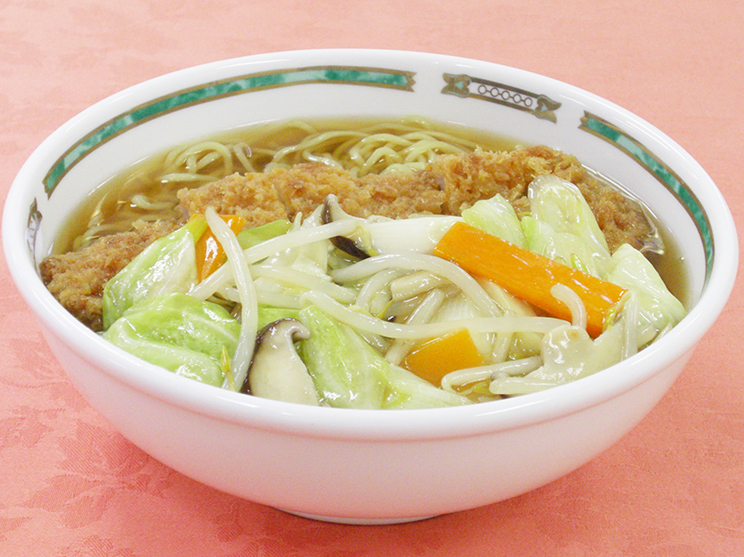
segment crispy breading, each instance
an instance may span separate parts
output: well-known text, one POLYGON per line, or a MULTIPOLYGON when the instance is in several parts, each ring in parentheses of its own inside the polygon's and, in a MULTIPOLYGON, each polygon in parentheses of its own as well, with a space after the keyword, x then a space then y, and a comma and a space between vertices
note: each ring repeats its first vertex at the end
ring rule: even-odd
POLYGON ((519 214, 529 212, 527 193, 529 184, 539 175, 552 174, 575 184, 583 194, 607 240, 611 252, 624 243, 640 249, 644 238, 651 234, 652 228, 641 206, 620 192, 609 187, 592 176, 574 156, 566 154, 542 145, 505 152, 494 152, 478 151, 468 155, 446 155, 437 157, 422 173, 443 186, 447 203, 444 213, 459 214, 478 200, 492 197, 498 193, 507 199, 519 214))
POLYGON ((287 212, 276 191, 264 173, 252 173, 241 175, 236 173, 216 182, 192 189, 182 189, 177 194, 183 209, 188 215, 203 214, 206 210, 211 205, 219 215, 239 215, 245 219, 247 227, 251 228, 277 220, 287 218, 287 212))
POLYGON ((366 175, 360 179, 360 184, 370 195, 369 204, 357 215, 363 217, 379 215, 391 218, 399 218, 417 214, 443 214, 446 202, 446 194, 435 180, 425 173, 399 172, 391 172, 381 175, 366 175))
POLYGON ((285 207, 291 221, 299 212, 304 216, 310 215, 325 199, 330 194, 336 194, 343 209, 351 214, 358 215, 363 207, 369 203, 369 192, 360 187, 357 181, 347 172, 341 169, 320 163, 304 163, 288 168, 273 168, 266 173, 267 180, 272 183, 285 207))
POLYGON ((307 216, 323 203, 329 194, 336 194, 342 208, 351 215, 362 217, 377 215, 392 218, 399 218, 415 214, 441 214, 445 201, 444 194, 436 182, 419 173, 397 172, 380 175, 369 174, 357 180, 344 170, 321 163, 303 163, 290 168, 278 167, 263 173, 248 173, 244 175, 235 175, 194 189, 182 190, 178 193, 183 208, 190 214, 203 212, 210 204, 220 214, 238 214, 246 218, 251 227, 282 218, 294 219, 297 214, 307 216))
POLYGON ((579 185, 588 178, 586 171, 575 157, 567 155, 544 146, 537 146, 505 152, 478 151, 467 155, 446 155, 438 157, 423 171, 442 186, 446 199, 445 212, 449 214, 459 214, 480 199, 487 199, 499 194, 506 198, 519 213, 528 212, 527 189, 536 176, 543 174, 553 174, 579 185))
POLYGON ((50 256, 44 259, 39 267, 42 279, 51 293, 58 299, 61 304, 79 320, 93 330, 99 332, 102 328, 102 297, 106 282, 120 271, 132 259, 154 241, 178 228, 181 224, 174 220, 147 223, 139 221, 132 231, 106 236, 96 241, 83 250, 50 256))

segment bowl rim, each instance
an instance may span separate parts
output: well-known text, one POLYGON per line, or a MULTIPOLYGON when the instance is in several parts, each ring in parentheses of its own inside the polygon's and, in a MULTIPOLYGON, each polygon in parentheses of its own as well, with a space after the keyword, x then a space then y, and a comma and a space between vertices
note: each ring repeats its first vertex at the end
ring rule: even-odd
POLYGON ((686 355, 714 323, 731 293, 737 273, 738 243, 733 219, 723 196, 707 173, 681 146, 645 120, 610 101, 577 87, 543 75, 491 62, 441 54, 410 51, 369 49, 309 49, 250 55, 213 62, 179 70, 134 85, 93 104, 58 128, 37 147, 22 166, 8 192, 3 213, 3 241, 7 264, 16 286, 46 331, 56 336, 88 363, 118 382, 164 402, 223 421, 292 434, 349 439, 389 440, 426 439, 476 435, 531 425, 583 410, 633 389, 686 355), (705 208, 709 211, 716 256, 701 297, 683 320, 663 339, 627 360, 579 381, 510 399, 451 408, 412 410, 360 410, 305 406, 242 395, 179 377, 163 369, 143 361, 104 341, 69 314, 45 288, 25 251, 25 223, 21 204, 24 186, 33 167, 54 153, 59 153, 80 137, 76 131, 79 126, 93 128, 101 123, 101 115, 131 107, 132 99, 155 98, 149 91, 178 90, 178 84, 196 80, 202 83, 210 81, 208 76, 235 66, 285 60, 342 58, 351 56, 366 60, 391 59, 433 64, 443 61, 467 64, 550 83, 572 97, 591 100, 624 121, 632 122, 636 133, 654 137, 654 142, 666 144, 693 170, 706 187, 705 208))

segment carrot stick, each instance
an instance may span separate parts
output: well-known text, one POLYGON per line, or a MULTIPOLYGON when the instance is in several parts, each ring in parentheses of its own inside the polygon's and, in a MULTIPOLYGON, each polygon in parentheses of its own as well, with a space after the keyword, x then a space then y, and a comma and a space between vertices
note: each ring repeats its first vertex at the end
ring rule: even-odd
MULTIPOLYGON (((226 258, 225 252, 212 232, 209 228, 201 236, 196 244, 197 274, 201 282, 225 262, 226 258)), ((245 221, 242 217, 233 215, 226 215, 221 217, 236 235, 245 226, 245 221)))
POLYGON ((409 353, 402 363, 403 367, 436 386, 440 386, 442 378, 450 372, 462 369, 484 365, 484 362, 474 343, 468 329, 461 329, 430 340, 420 345, 409 353))
POLYGON ((571 321, 571 315, 567 306, 550 295, 551 288, 557 284, 562 284, 572 289, 583 300, 587 313, 587 330, 592 337, 602 334, 605 319, 610 309, 619 302, 626 290, 621 287, 569 267, 541 255, 519 247, 459 221, 450 228, 434 249, 434 254, 457 264, 469 273, 494 281, 515 296, 531 303, 551 315, 571 321))

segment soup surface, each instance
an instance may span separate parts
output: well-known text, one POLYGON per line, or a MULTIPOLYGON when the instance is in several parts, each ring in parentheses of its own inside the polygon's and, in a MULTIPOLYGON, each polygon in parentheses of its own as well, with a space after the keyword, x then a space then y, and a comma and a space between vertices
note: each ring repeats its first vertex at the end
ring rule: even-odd
POLYGON ((101 185, 73 215, 55 243, 53 253, 63 253, 87 244, 97 236, 128 230, 135 219, 176 218, 181 215, 176 193, 183 188, 194 188, 225 177, 235 172, 262 172, 267 168, 319 161, 341 166, 357 176, 401 169, 420 169, 437 154, 473 152, 477 148, 493 151, 510 150, 519 145, 516 140, 464 127, 412 117, 394 121, 378 119, 329 119, 285 122, 240 128, 172 149, 148 158, 101 185))

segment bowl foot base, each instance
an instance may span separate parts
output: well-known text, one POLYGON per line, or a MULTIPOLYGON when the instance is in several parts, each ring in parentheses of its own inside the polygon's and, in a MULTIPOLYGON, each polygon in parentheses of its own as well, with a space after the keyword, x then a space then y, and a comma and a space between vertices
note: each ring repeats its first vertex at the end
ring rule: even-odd
POLYGON ((385 525, 400 524, 425 520, 433 517, 437 515, 415 517, 395 518, 359 518, 341 517, 320 515, 291 511, 283 509, 279 509, 286 513, 308 519, 325 522, 352 525, 385 525))

